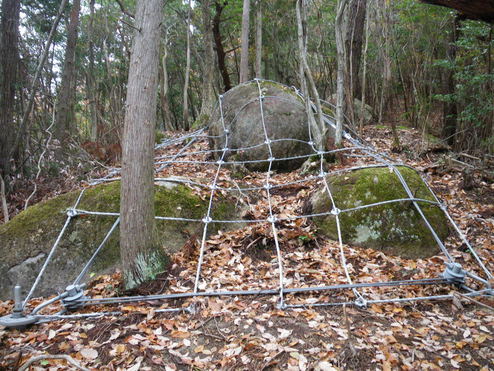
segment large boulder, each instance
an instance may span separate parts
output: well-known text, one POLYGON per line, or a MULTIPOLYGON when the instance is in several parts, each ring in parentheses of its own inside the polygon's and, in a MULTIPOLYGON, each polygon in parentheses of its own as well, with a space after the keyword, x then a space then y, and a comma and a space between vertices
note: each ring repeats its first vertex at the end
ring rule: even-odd
MULTIPOLYGON (((376 249, 392 255, 396 255, 406 258, 422 258, 429 257, 437 253, 439 249, 430 231, 411 202, 407 201, 386 204, 350 212, 339 213, 343 243, 376 249)), ((328 176, 327 181, 337 208, 343 210, 388 200, 399 199, 408 197, 401 183, 395 174, 388 168, 369 168, 341 174, 328 176)), ((449 233, 447 219, 439 207, 426 203, 419 203, 425 215, 441 239, 445 239, 449 233)), ((415 197, 428 200, 434 200, 433 196, 417 173, 412 169, 405 167, 398 167, 400 172, 407 182, 415 197)), ((322 188, 313 194, 306 206, 306 211, 315 214, 328 212, 332 210, 332 205, 326 189, 322 188)), ((314 217, 314 221, 320 232, 335 240, 338 239, 336 220, 333 215, 314 217)))
MULTIPOLYGON (((262 93, 265 97, 263 101, 264 118, 267 134, 270 140, 283 140, 271 143, 273 158, 282 158, 307 155, 313 153, 312 147, 299 141, 309 142, 308 120, 303 100, 291 89, 285 86, 274 82, 260 81, 262 93)), ((228 148, 232 149, 227 154, 227 159, 239 161, 267 160, 270 156, 261 117, 259 94, 257 82, 250 82, 236 87, 224 94, 222 101, 223 116, 225 127, 229 130, 228 139, 228 148), (254 147, 250 149, 239 151, 233 149, 254 147)), ((225 138, 223 124, 218 110, 213 116, 209 129, 211 137, 210 143, 211 149, 220 150, 225 147, 225 138)), ((272 168, 284 171, 293 170, 301 166, 305 158, 283 161, 274 161, 272 168)), ((257 171, 265 171, 268 167, 268 161, 259 163, 247 163, 246 167, 250 170, 257 171)), ((220 156, 222 152, 216 152, 216 157, 220 156)))
MULTIPOLYGON (((6 224, 0 226, 0 300, 11 298, 14 285, 21 284, 24 294, 29 290, 46 258, 66 219, 66 210, 73 205, 80 192, 75 191, 35 205, 22 212, 6 224)), ((50 295, 62 290, 75 279, 86 262, 100 243, 116 219, 110 216, 91 216, 79 215, 72 219, 53 257, 35 294, 40 295, 50 295)), ((176 182, 161 182, 155 188, 155 207, 156 215, 194 219, 202 219, 206 214, 209 200, 193 193, 191 189, 176 182)), ((191 235, 202 236, 203 224, 199 222, 166 221, 158 219, 157 224, 158 235, 164 249, 170 254, 180 249, 191 235)), ((119 181, 94 187, 86 190, 77 208, 83 210, 109 212, 119 212, 120 192, 119 181)), ((89 273, 91 275, 106 272, 119 266, 119 232, 117 228, 99 255, 89 273)), ((230 202, 223 198, 214 201, 213 219, 227 220, 234 218, 241 212, 230 202)), ((209 233, 216 233, 218 229, 230 226, 212 222, 209 227, 209 233)))

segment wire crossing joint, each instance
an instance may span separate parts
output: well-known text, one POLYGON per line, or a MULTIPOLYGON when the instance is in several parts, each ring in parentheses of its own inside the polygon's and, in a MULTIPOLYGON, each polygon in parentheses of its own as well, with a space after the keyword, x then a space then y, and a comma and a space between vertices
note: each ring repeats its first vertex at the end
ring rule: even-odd
POLYGON ((446 263, 446 268, 442 275, 442 277, 446 279, 449 283, 457 285, 461 285, 465 282, 466 272, 459 263, 450 262, 452 263, 446 263))

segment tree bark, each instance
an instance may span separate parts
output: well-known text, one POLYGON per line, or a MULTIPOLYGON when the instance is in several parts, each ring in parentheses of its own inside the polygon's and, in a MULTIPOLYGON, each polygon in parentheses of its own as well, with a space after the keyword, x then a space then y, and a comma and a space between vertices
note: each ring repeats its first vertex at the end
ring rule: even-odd
POLYGON ((0 53, 0 129, 2 134, 0 136, 0 177, 5 180, 8 189, 8 180, 11 170, 11 157, 16 135, 17 127, 15 120, 16 94, 16 85, 19 75, 19 53, 18 49, 19 29, 20 5, 20 0, 3 0, 1 10, 2 9, 0 30, 1 34, 0 53))
POLYGON ((224 89, 225 92, 231 89, 232 85, 226 64, 226 54, 224 50, 221 33, 220 26, 222 13, 224 8, 228 3, 227 1, 223 2, 215 1, 215 14, 213 18, 213 31, 214 39, 218 62, 218 66, 220 70, 223 81, 224 89))
POLYGON ((342 135, 344 122, 345 102, 345 74, 346 54, 344 40, 343 18, 345 9, 348 4, 348 0, 338 0, 337 11, 335 26, 335 35, 337 51, 337 92, 336 115, 336 121, 335 144, 339 148, 342 144, 342 135))
POLYGON ((262 78, 263 74, 262 73, 262 35, 263 37, 262 30, 262 22, 263 24, 262 15, 262 0, 257 0, 256 27, 256 52, 255 73, 257 78, 262 78))
MULTIPOLYGON (((444 93, 452 97, 455 93, 455 87, 454 66, 456 62, 457 48, 456 43, 458 40, 460 32, 460 20, 455 16, 453 23, 448 46, 446 52, 446 56, 450 65, 446 69, 443 84, 444 93)), ((453 99, 449 99, 443 103, 443 123, 442 136, 450 146, 454 146, 456 137, 457 127, 457 102, 453 99)))
POLYGON ((97 112, 96 95, 97 97, 96 88, 95 76, 94 59, 95 61, 94 52, 94 22, 95 18, 94 14, 95 0, 90 0, 89 6, 90 10, 90 14, 88 26, 89 49, 88 52, 89 61, 88 72, 86 79, 87 83, 87 94, 89 103, 89 107, 91 120, 91 133, 90 135, 91 141, 96 142, 98 141, 98 123, 97 112))
POLYGON ((216 100, 214 88, 214 78, 215 62, 213 44, 213 37, 211 17, 211 0, 202 0, 202 17, 204 37, 204 60, 205 64, 202 85, 202 101, 200 115, 200 120, 204 120, 204 124, 208 122, 212 114, 216 100))
MULTIPOLYGON (((316 144, 317 148, 322 151, 324 150, 327 143, 327 131, 322 116, 322 108, 320 102, 319 95, 310 69, 307 61, 306 50, 306 46, 304 33, 305 15, 305 5, 304 0, 297 0, 296 5, 296 11, 298 35, 298 39, 300 58, 300 62, 303 67, 302 79, 306 78, 308 90, 310 91, 315 102, 317 114, 317 121, 316 125, 311 124, 312 128, 313 140, 316 144)), ((311 113, 312 109, 310 102, 309 93, 306 94, 306 108, 309 119, 312 123, 311 113)))
POLYGON ((162 54, 163 52, 161 63, 161 74, 162 81, 160 85, 161 91, 161 106, 163 117, 165 130, 174 130, 169 101, 169 82, 167 66, 168 48, 168 30, 166 30, 165 38, 162 43, 162 54))
POLYGON ((74 0, 72 6, 69 18, 69 22, 67 28, 67 39, 60 91, 57 98, 56 113, 56 121, 55 125, 56 131, 56 136, 60 139, 66 139, 74 132, 75 126, 74 122, 75 118, 74 112, 77 76, 76 65, 76 50, 78 35, 80 4, 80 0, 74 0))
POLYGON ((364 28, 366 16, 367 0, 350 0, 347 7, 345 16, 346 20, 345 25, 345 43, 347 71, 349 75, 348 79, 350 92, 353 99, 361 96, 359 74, 361 60, 364 28))
POLYGON ((241 52, 240 71, 240 75, 239 82, 241 83, 245 82, 249 80, 249 27, 250 5, 250 0, 244 0, 243 3, 242 26, 241 37, 241 52))
POLYGON ((163 14, 163 2, 159 0, 138 0, 136 5, 135 26, 138 30, 135 34, 130 63, 124 126, 120 212, 121 217, 120 230, 120 245, 125 287, 130 289, 153 277, 165 268, 168 261, 167 257, 156 241, 154 202, 154 170, 153 166, 157 100, 160 31, 163 14))
POLYGON ((185 79, 183 93, 183 128, 187 131, 189 128, 189 103, 188 94, 190 78, 191 53, 191 32, 190 28, 191 24, 191 5, 190 0, 188 0, 187 20, 186 25, 187 23, 187 31, 186 62, 185 79))

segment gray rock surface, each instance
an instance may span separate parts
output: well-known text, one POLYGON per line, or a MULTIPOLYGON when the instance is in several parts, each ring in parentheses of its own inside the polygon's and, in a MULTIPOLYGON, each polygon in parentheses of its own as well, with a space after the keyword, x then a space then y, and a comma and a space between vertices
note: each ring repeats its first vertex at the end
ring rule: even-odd
MULTIPOLYGON (((29 290, 42 266, 66 219, 66 209, 72 207, 80 192, 76 191, 33 205, 15 217, 8 223, 0 226, 0 300, 11 299, 13 287, 18 284, 22 286, 23 296, 29 290)), ((76 277, 115 221, 115 217, 81 215, 72 219, 50 263, 35 295, 50 295, 64 290, 76 277)), ((155 188, 156 215, 197 219, 201 219, 205 216, 209 201, 204 201, 189 188, 179 184, 174 179, 170 182, 163 182, 155 188)), ((198 222, 157 221, 158 236, 164 249, 170 254, 178 251, 192 234, 202 232, 203 224, 198 222)), ((119 212, 119 181, 87 189, 78 208, 92 211, 119 212)), ((105 273, 113 270, 120 265, 118 227, 99 255, 89 273, 95 274, 105 273)), ((213 217, 222 220, 236 218, 242 212, 226 199, 220 199, 215 202, 213 217)), ((211 234, 227 227, 213 222, 210 227, 211 234)))
MULTIPOLYGON (((265 97, 263 103, 264 119, 268 138, 272 141, 271 146, 274 158, 279 158, 308 155, 314 152, 309 145, 288 139, 310 141, 306 114, 303 100, 291 89, 283 85, 272 82, 261 81, 262 92, 265 97)), ((228 148, 233 150, 228 152, 227 158, 231 161, 251 161, 268 159, 270 155, 265 137, 264 128, 262 124, 260 106, 258 85, 254 82, 237 86, 224 94, 222 104, 225 127, 229 130, 228 139, 228 148), (234 151, 234 148, 256 147, 243 151, 234 151)), ((211 148, 218 150, 224 149, 225 143, 225 135, 219 113, 218 111, 213 118, 209 129, 210 135, 221 137, 209 140, 211 148)), ((307 159, 303 158, 284 161, 274 161, 272 169, 287 171, 298 168, 307 159)), ((253 171, 263 171, 267 169, 268 162, 261 163, 247 163, 246 167, 253 171)), ((218 151, 216 157, 222 154, 218 151)))

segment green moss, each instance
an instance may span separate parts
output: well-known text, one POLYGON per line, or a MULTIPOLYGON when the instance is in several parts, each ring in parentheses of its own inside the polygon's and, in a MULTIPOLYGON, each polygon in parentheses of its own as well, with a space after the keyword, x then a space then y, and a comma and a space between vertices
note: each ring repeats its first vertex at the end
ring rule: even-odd
MULTIPOLYGON (((343 241, 386 251, 396 255, 413 258, 433 255, 439 249, 430 231, 411 202, 398 202, 340 214, 343 241)), ((407 198, 407 194, 397 176, 388 168, 378 168, 360 170, 347 174, 327 178, 337 208, 342 210, 394 199, 407 198)), ((408 184, 415 198, 434 201, 433 196, 415 171, 405 167, 398 168, 408 184)), ((436 206, 426 203, 418 203, 438 234, 442 239, 446 238, 449 232, 446 219, 442 211, 436 206)), ((316 223, 321 231, 337 240, 336 220, 334 216, 315 218, 316 223)), ((314 213, 326 212, 331 209, 331 203, 327 195, 321 192, 314 206, 314 213)))
POLYGON ((165 133, 159 130, 156 130, 155 135, 155 142, 156 144, 160 144, 164 138, 165 139, 167 137, 165 133))
POLYGON ((285 93, 290 95, 294 97, 302 103, 304 103, 303 99, 293 90, 291 88, 279 83, 273 81, 269 81, 261 80, 260 83, 261 89, 265 89, 269 92, 268 88, 274 88, 274 89, 283 91, 285 93))
POLYGON ((323 103, 321 107, 324 114, 328 115, 329 116, 334 117, 335 115, 335 114, 332 108, 327 104, 323 103))
MULTIPOLYGON (((0 253, 2 257, 0 264, 0 275, 5 276, 10 268, 40 254, 47 255, 67 218, 66 210, 72 207, 81 191, 75 191, 32 206, 14 218, 9 223, 0 226, 0 253)), ((63 280, 56 277, 45 287, 60 289, 57 285, 64 284, 75 278, 76 273, 85 263, 99 245, 116 220, 116 216, 98 216, 80 215, 72 219, 45 276, 64 276, 63 280)), ((178 185, 171 187, 155 186, 155 207, 156 215, 201 220, 206 214, 209 203, 209 198, 202 199, 186 186, 178 185)), ((157 241, 165 252, 172 253, 181 248, 191 234, 202 234, 203 226, 201 222, 168 221, 157 220, 157 241)), ((119 213, 120 197, 120 182, 113 182, 86 189, 80 203, 77 208, 81 210, 109 212, 119 213)), ((120 256, 119 239, 119 232, 117 228, 101 251, 94 263, 91 272, 101 272, 118 264, 120 256)), ((219 197, 214 201, 213 218, 224 220, 233 218, 239 211, 226 199, 219 197)), ((208 233, 214 233, 227 226, 220 223, 211 223, 208 233)), ((0 296, 4 291, 10 296, 8 280, 0 284, 0 296)))
POLYGON ((208 124, 210 120, 210 116, 206 114, 201 114, 194 122, 191 127, 192 130, 196 130, 204 127, 208 124))

